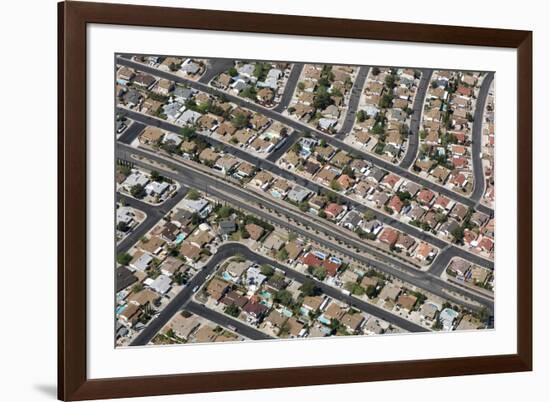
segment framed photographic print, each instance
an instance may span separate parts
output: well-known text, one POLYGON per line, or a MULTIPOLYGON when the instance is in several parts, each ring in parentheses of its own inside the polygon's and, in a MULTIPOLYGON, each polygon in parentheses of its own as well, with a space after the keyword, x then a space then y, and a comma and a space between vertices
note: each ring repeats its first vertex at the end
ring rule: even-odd
POLYGON ((524 31, 109 4, 66 2, 59 6, 59 399, 76 400, 522 371, 532 368, 532 206, 531 193, 532 99, 531 32, 524 31))

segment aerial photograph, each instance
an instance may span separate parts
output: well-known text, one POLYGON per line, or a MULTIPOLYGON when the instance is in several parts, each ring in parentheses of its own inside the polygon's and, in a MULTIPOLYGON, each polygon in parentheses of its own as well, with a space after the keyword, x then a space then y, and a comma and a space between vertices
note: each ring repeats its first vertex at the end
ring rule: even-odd
POLYGON ((465 71, 409 66, 343 65, 273 60, 242 60, 166 55, 116 54, 114 58, 115 118, 115 191, 113 202, 115 248, 114 343, 116 347, 320 338, 338 336, 381 336, 424 332, 439 336, 458 331, 486 331, 494 329, 495 253, 494 123, 495 103, 493 71, 465 71))

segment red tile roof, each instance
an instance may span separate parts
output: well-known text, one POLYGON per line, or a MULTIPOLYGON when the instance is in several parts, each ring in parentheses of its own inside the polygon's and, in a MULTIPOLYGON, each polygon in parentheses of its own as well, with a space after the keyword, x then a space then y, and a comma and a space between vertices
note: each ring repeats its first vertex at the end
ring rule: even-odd
POLYGON ((403 207, 403 203, 397 195, 394 195, 388 204, 388 207, 393 209, 396 213, 400 213, 400 212, 403 207))
POLYGON ((328 215, 333 218, 335 218, 342 212, 344 208, 340 205, 336 203, 331 203, 325 208, 324 212, 328 215))
POLYGON ((435 194, 431 191, 427 189, 422 189, 417 195, 417 197, 418 201, 424 204, 428 204, 432 201, 435 196, 435 194))
POLYGON ((399 235, 399 231, 389 228, 385 228, 380 235, 379 238, 380 241, 389 245, 394 245, 397 241, 399 235))

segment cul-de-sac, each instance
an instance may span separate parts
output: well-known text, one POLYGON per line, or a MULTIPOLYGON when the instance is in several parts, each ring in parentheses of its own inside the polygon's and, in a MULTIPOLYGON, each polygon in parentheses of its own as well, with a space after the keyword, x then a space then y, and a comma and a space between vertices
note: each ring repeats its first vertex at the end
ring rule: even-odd
POLYGON ((495 253, 494 178, 494 73, 482 71, 457 71, 426 68, 221 59, 178 56, 117 54, 114 68, 116 165, 114 174, 116 190, 115 335, 116 347, 154 345, 388 334, 485 330, 494 328, 495 253))

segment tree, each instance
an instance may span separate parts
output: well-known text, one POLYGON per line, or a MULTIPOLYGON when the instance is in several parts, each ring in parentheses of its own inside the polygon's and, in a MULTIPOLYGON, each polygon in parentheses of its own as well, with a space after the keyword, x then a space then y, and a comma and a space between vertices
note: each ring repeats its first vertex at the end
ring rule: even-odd
POLYGON ((231 67, 230 69, 229 67, 228 74, 232 77, 234 77, 238 75, 238 72, 236 68, 235 67, 231 67))
POLYGON ((318 267, 314 268, 312 273, 317 279, 321 280, 321 281, 325 279, 327 274, 326 268, 322 267, 318 267))
POLYGON ((317 90, 316 94, 314 98, 313 105, 316 109, 320 109, 322 110, 329 106, 332 102, 331 96, 328 92, 325 87, 321 87, 317 90))
POLYGON ((299 153, 301 152, 302 148, 299 142, 295 142, 292 146, 291 148, 292 150, 293 151, 298 154, 299 153))
POLYGON ((263 264, 260 269, 261 273, 267 277, 271 277, 273 275, 275 271, 274 271, 273 267, 268 264, 263 264))
POLYGON ((292 295, 289 291, 285 289, 281 289, 276 293, 274 298, 275 302, 276 302, 283 305, 288 306, 292 303, 292 295))
POLYGON ((483 307, 480 311, 475 314, 480 321, 484 323, 485 323, 489 320, 490 316, 490 314, 487 308, 485 307, 483 307))
POLYGON ((322 210, 320 210, 318 214, 319 217, 325 219, 327 217, 326 213, 322 210))
POLYGON ((121 221, 117 223, 117 230, 118 230, 122 232, 126 232, 129 228, 128 224, 126 222, 122 221, 121 221))
POLYGON ((458 228, 453 229, 451 233, 452 236, 455 242, 462 242, 464 235, 464 229, 461 227, 456 227, 458 228))
POLYGON ((232 124, 238 129, 240 129, 245 128, 248 124, 248 117, 243 113, 237 113, 232 120, 232 124))
POLYGON ((245 97, 254 100, 256 99, 256 88, 252 86, 249 85, 241 91, 240 95, 243 97, 245 97))
POLYGON ((131 171, 131 167, 127 165, 120 165, 118 168, 119 172, 125 176, 126 176, 130 175, 131 171))
POLYGON ((346 282, 344 286, 344 288, 354 295, 360 295, 358 296, 365 294, 365 289, 355 282, 346 282))
POLYGON ((227 218, 232 215, 234 211, 232 207, 228 206, 222 206, 217 212, 218 216, 223 219, 227 218))
POLYGON ((377 76, 380 72, 380 69, 377 67, 373 67, 372 70, 372 74, 373 76, 377 76))
POLYGON ((283 249, 279 250, 276 256, 276 258, 280 261, 286 261, 288 258, 288 253, 285 248, 281 248, 283 249))
POLYGON ((337 180, 335 179, 333 179, 330 184, 331 189, 335 191, 341 191, 341 187, 337 180))
POLYGON ((447 221, 447 216, 445 214, 441 213, 437 213, 435 217, 436 221, 439 223, 441 223, 447 221))
POLYGON ((367 112, 364 110, 359 110, 356 115, 358 123, 359 122, 364 122, 366 119, 367 121, 368 116, 367 112))
POLYGON ((196 213, 192 213, 191 217, 191 221, 192 225, 196 225, 200 222, 200 218, 199 214, 195 212, 196 213))
POLYGON ((188 193, 187 194, 187 198, 191 200, 198 200, 201 196, 199 192, 195 189, 190 189, 188 193))
POLYGON ((385 78, 385 83, 388 88, 393 88, 395 83, 395 75, 391 74, 387 74, 385 78))
POLYGON ((162 177, 157 170, 153 170, 150 175, 151 179, 151 180, 159 182, 162 181, 162 177))
POLYGON ((140 184, 135 184, 137 185, 132 186, 130 190, 131 195, 136 198, 139 199, 145 197, 146 193, 145 188, 140 184))
POLYGON ((305 88, 305 83, 301 81, 302 82, 297 83, 299 84, 297 85, 299 90, 303 91, 305 88))
POLYGON ((241 226, 240 230, 240 234, 243 239, 247 239, 250 238, 250 235, 248 231, 246 230, 245 226, 241 226))
POLYGON ((385 109, 390 107, 392 103, 394 97, 390 94, 384 94, 380 100, 379 105, 380 107, 385 109))
POLYGON ((188 141, 196 137, 196 134, 195 129, 191 126, 186 126, 182 128, 181 132, 185 139, 188 141))
POLYGON ((186 284, 188 280, 188 278, 187 274, 183 273, 180 271, 179 271, 174 274, 174 279, 177 284, 181 286, 182 285, 186 284))
POLYGON ((404 202, 409 200, 413 197, 411 195, 408 191, 397 191, 396 194, 402 202, 404 202))
POLYGON ((132 287, 132 291, 133 293, 137 293, 144 289, 144 285, 140 282, 138 282, 132 287))
POLYGON ((376 123, 373 128, 372 130, 373 134, 379 135, 383 135, 385 133, 385 129, 383 124, 381 123, 376 123))
POLYGON ((369 299, 371 299, 377 296, 378 292, 377 287, 372 285, 369 285, 365 291, 365 293, 369 299))
POLYGON ((238 317, 240 313, 240 309, 234 304, 230 304, 232 305, 227 306, 225 310, 225 313, 233 317, 238 317))
POLYGON ((260 80, 262 79, 265 72, 266 71, 270 68, 269 64, 265 63, 257 63, 255 66, 253 74, 256 77, 260 80))
POLYGON ((322 290, 311 281, 308 281, 303 283, 301 287, 299 288, 303 295, 307 297, 308 296, 315 296, 320 294, 322 290))
POLYGON ((126 253, 119 253, 117 256, 117 262, 121 265, 128 265, 131 260, 132 260, 132 256, 130 254, 126 253))
POLYGON ((375 219, 376 218, 376 214, 371 210, 370 209, 366 211, 365 210, 364 216, 363 216, 366 221, 369 222, 375 219))

